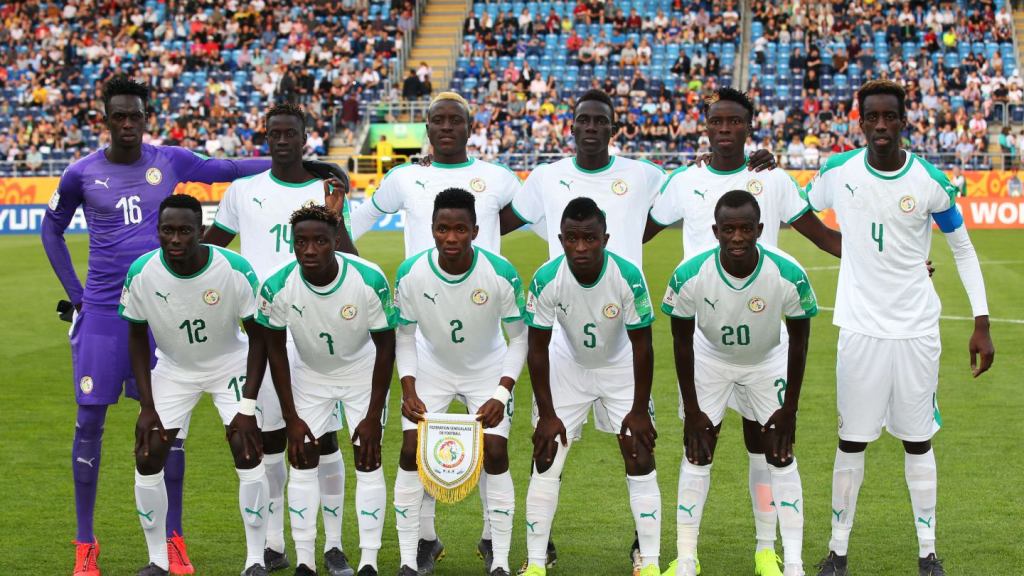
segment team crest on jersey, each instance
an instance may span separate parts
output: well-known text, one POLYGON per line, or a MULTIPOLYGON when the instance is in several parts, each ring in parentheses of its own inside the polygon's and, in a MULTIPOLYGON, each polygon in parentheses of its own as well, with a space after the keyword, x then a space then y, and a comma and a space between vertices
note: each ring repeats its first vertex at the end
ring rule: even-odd
POLYGON ((85 394, 89 394, 93 391, 94 387, 93 379, 89 376, 83 376, 80 380, 79 386, 81 391, 85 394))
POLYGON ((220 300, 220 295, 217 291, 213 289, 208 289, 203 295, 203 301, 208 305, 212 306, 218 304, 220 300))
POLYGON ((675 292, 670 286, 667 290, 663 300, 664 304, 670 307, 674 307, 675 292))
POLYGON ((536 299, 533 293, 531 291, 528 295, 526 304, 525 308, 527 312, 532 313, 536 313, 536 299))
POLYGON ((746 188, 748 192, 755 196, 759 196, 763 190, 763 183, 759 180, 753 179, 747 182, 746 188))
POLYGON ((483 305, 488 301, 489 297, 488 293, 484 290, 479 288, 473 291, 471 295, 471 300, 474 304, 479 305, 483 305))
POLYGON ((901 198, 899 202, 899 206, 902 212, 910 214, 909 213, 913 212, 916 206, 916 199, 910 195, 906 195, 901 198))
POLYGON ((620 308, 615 304, 611 303, 606 305, 603 309, 603 314, 606 318, 611 319, 617 318, 620 313, 620 308))
POLYGON ((615 194, 619 196, 625 195, 628 191, 628 184, 624 180, 620 179, 615 179, 611 185, 611 191, 615 194))
POLYGON ((271 301, 265 298, 261 297, 259 305, 259 312, 265 316, 269 316, 271 311, 272 305, 271 301))
POLYGON ((748 303, 748 308, 751 312, 758 313, 762 312, 765 309, 766 305, 765 301, 762 298, 754 296, 748 303))
POLYGON ((356 317, 357 313, 357 308, 353 305, 346 305, 342 307, 340 313, 341 317, 346 320, 350 320, 356 317))
POLYGON ((157 185, 162 182, 163 176, 161 170, 155 167, 151 167, 146 171, 145 176, 147 182, 152 185, 157 185))
POLYGON ((52 195, 48 203, 48 206, 51 211, 55 211, 57 209, 60 199, 60 195, 59 191, 55 191, 52 195))
POLYGON ((469 182, 469 186, 472 191, 476 193, 483 193, 486 189, 486 183, 483 179, 479 178, 474 178, 469 182))

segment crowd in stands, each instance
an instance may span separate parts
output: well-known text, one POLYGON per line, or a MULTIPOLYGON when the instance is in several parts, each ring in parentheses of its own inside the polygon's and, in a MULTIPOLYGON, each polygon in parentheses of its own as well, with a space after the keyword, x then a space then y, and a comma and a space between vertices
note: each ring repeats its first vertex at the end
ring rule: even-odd
POLYGON ((352 139, 362 103, 398 94, 389 78, 397 55, 415 28, 415 0, 321 2, 316 0, 148 0, 136 3, 125 0, 62 0, 58 2, 9 2, 0 5, 0 132, 0 174, 60 174, 68 162, 104 145, 100 88, 102 80, 123 71, 149 84, 153 111, 147 137, 149 142, 180 145, 211 156, 253 156, 267 153, 261 112, 276 101, 301 103, 308 113, 309 154, 325 154, 333 136, 352 139))

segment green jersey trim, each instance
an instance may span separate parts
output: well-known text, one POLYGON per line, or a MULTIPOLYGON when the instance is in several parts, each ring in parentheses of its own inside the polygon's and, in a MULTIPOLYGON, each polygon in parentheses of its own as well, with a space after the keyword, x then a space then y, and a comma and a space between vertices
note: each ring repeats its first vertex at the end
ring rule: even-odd
POLYGON ((915 156, 909 152, 905 152, 906 156, 907 156, 905 164, 895 175, 890 176, 884 175, 872 167, 869 162, 867 153, 864 154, 863 162, 866 169, 871 175, 882 180, 891 181, 899 179, 907 173, 912 167, 915 161, 915 156))
MULTIPOLYGON (((634 307, 637 315, 642 321, 632 326, 639 327, 650 325, 654 320, 653 309, 648 288, 646 282, 640 269, 631 262, 613 253, 608 253, 618 267, 621 275, 631 289, 634 299, 634 307)), ((631 325, 626 324, 627 329, 631 329, 631 325)))
POLYGON ((223 257, 228 262, 232 269, 242 274, 249 283, 254 295, 258 289, 258 279, 250 263, 239 254, 230 250, 220 247, 213 246, 213 249, 223 257))
POLYGON ((233 230, 220 222, 215 220, 213 223, 213 226, 222 230, 234 236, 238 235, 237 231, 233 230))
POLYGON ((786 222, 786 223, 791 225, 796 221, 800 219, 805 214, 811 210, 811 206, 808 202, 805 207, 793 217, 786 222))
POLYGON ((145 320, 141 320, 130 317, 124 314, 122 306, 119 310, 119 316, 123 319, 129 322, 136 324, 140 324, 143 325, 149 323, 145 320))
POLYGON ((310 283, 304 276, 300 267, 298 274, 305 285, 311 292, 320 296, 328 296, 334 293, 341 287, 347 272, 348 264, 348 260, 342 257, 337 279, 334 284, 334 285, 325 291, 321 291, 318 287, 310 283))
POLYGON ((475 158, 470 157, 467 161, 459 163, 443 163, 435 161, 431 161, 431 166, 442 169, 457 169, 467 167, 475 163, 475 158))
POLYGON ((575 155, 572 159, 572 163, 575 168, 579 171, 586 174, 595 174, 603 172, 609 170, 613 165, 617 156, 610 156, 609 162, 603 167, 597 169, 591 170, 580 167, 577 162, 575 155))
POLYGON ((500 256, 483 249, 477 248, 478 251, 483 254, 494 270, 497 274, 508 282, 514 294, 516 305, 520 312, 519 317, 521 317, 525 308, 525 295, 521 279, 517 271, 509 261, 500 256))
POLYGON ((157 254, 161 252, 161 248, 157 248, 138 257, 131 265, 125 279, 125 286, 129 287, 134 277, 141 273, 147 263, 157 254))
POLYGON ((804 314, 797 316, 787 316, 787 319, 798 319, 814 317, 818 312, 816 298, 806 273, 796 264, 782 256, 762 247, 761 252, 765 255, 775 264, 783 278, 794 285, 800 300, 800 306, 804 310, 804 314))
POLYGON ((381 184, 393 173, 400 169, 416 165, 410 162, 407 162, 393 167, 387 172, 381 180, 381 184))
POLYGON ((824 174, 830 170, 841 166, 861 152, 866 152, 866 148, 859 148, 853 150, 837 154, 834 154, 827 159, 824 165, 819 172, 819 176, 824 174))
POLYGON ((525 324, 529 327, 540 330, 549 331, 549 332, 553 330, 553 326, 545 326, 536 324, 533 320, 532 314, 528 314, 524 319, 525 324))
POLYGON ((519 177, 519 175, 508 166, 502 162, 492 161, 491 164, 503 168, 513 175, 516 179, 518 181, 521 183, 522 181, 519 177))
POLYGON ((665 169, 661 166, 645 158, 638 158, 637 160, 644 163, 648 164, 658 169, 661 174, 666 174, 665 169))
POLYGON ((418 259, 429 253, 433 249, 426 249, 408 258, 401 263, 396 273, 395 288, 397 290, 399 284, 405 276, 407 276, 412 269, 418 259))
POLYGON ((376 203, 376 193, 370 197, 371 202, 374 207, 379 211, 386 214, 394 214, 398 211, 390 212, 383 209, 376 203))
POLYGON ((710 257, 717 254, 718 249, 714 248, 698 254, 692 258, 683 262, 677 267, 669 281, 670 288, 677 293, 679 292, 686 282, 698 275, 706 260, 710 257))
POLYGON ((654 323, 654 319, 653 314, 651 317, 643 320, 639 323, 635 324, 624 324, 626 330, 629 331, 641 329, 649 327, 654 323))
POLYGON ((659 191, 659 195, 664 193, 666 189, 674 177, 686 171, 690 166, 686 165, 675 169, 669 173, 668 177, 661 187, 659 191))
POLYGON ((520 214, 516 209, 514 205, 514 201, 509 204, 509 208, 510 208, 517 218, 526 224, 533 224, 533 222, 527 219, 520 214))
POLYGON ((286 284, 288 279, 292 274, 298 265, 298 261, 293 261, 283 267, 269 277, 263 283, 261 290, 261 296, 272 303, 275 295, 281 291, 286 284))
POLYGON ((473 246, 473 257, 470 266, 467 271, 460 276, 454 279, 448 279, 443 271, 438 269, 438 266, 434 263, 433 252, 437 249, 429 249, 430 254, 427 259, 430 268, 435 275, 443 282, 450 285, 456 285, 461 283, 471 275, 475 268, 478 258, 479 248, 473 246))
POLYGON ((393 304, 391 293, 386 277, 379 271, 361 262, 344 258, 348 262, 350 262, 353 267, 360 275, 364 284, 371 288, 380 302, 384 314, 386 318, 387 326, 383 328, 371 329, 370 332, 378 332, 395 329, 397 322, 397 312, 393 304))
POLYGON ((728 175, 733 175, 739 173, 743 170, 748 166, 748 158, 745 156, 742 164, 737 168, 733 170, 726 171, 718 170, 712 167, 710 162, 707 164, 706 169, 713 174, 725 176, 728 175))
POLYGON ((763 264, 765 251, 758 244, 758 261, 754 270, 741 287, 734 286, 728 279, 721 263, 720 256, 720 247, 715 249, 715 258, 716 268, 721 279, 729 288, 737 291, 741 291, 747 288, 758 276, 763 264))
POLYGON ((201 244, 201 246, 205 246, 208 251, 208 256, 206 264, 201 269, 195 273, 187 276, 183 276, 178 274, 169 266, 164 258, 163 249, 159 249, 160 255, 160 261, 169 273, 176 278, 183 279, 193 279, 202 275, 210 266, 214 258, 214 254, 213 247, 209 245, 201 244))
POLYGON ((931 178, 939 185, 949 198, 949 209, 956 205, 956 198, 958 193, 958 189, 948 178, 945 173, 927 161, 915 155, 915 159, 923 166, 931 178))
POLYGON ((536 272, 530 286, 530 291, 535 297, 539 297, 544 288, 555 279, 565 257, 564 254, 558 256, 554 259, 543 265, 536 272))
POLYGON ((318 181, 317 177, 300 183, 292 183, 281 180, 274 175, 272 171, 268 171, 270 179, 277 184, 285 187, 292 188, 302 188, 307 186, 313 183, 318 181))
POLYGON ((653 222, 664 229, 674 223, 663 223, 653 216, 653 207, 648 213, 648 218, 653 222))

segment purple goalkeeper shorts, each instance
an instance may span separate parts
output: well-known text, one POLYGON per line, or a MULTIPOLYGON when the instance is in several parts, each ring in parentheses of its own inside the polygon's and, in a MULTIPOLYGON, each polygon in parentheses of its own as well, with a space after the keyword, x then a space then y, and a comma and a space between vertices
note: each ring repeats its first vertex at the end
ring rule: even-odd
MULTIPOLYGON (((122 390, 127 397, 139 399, 131 364, 129 350, 129 323, 118 316, 116 308, 98 307, 85 305, 77 316, 70 333, 70 340, 76 400, 79 405, 106 405, 118 403, 122 390)), ((150 335, 150 351, 155 349, 150 335)), ((156 362, 151 353, 151 366, 156 362)))

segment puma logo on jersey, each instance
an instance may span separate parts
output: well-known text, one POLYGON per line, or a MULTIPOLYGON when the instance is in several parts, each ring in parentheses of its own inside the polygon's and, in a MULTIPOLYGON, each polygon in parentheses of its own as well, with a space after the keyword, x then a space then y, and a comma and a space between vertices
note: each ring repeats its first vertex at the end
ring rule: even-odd
POLYGON ((90 467, 90 468, 94 468, 94 464, 93 463, 96 458, 86 459, 81 457, 77 457, 76 462, 84 464, 90 467))
POLYGON ((94 183, 103 186, 104 188, 109 190, 109 186, 108 184, 110 177, 108 177, 104 180, 94 179, 94 183))
POLYGON ((706 199, 705 197, 705 193, 695 189, 693 191, 694 195, 695 195, 699 196, 702 200, 706 199))
POLYGON ((424 292, 423 296, 434 304, 436 305, 436 298, 438 294, 436 293, 432 296, 424 292))
POLYGON ((704 300, 714 311, 716 309, 716 305, 719 300, 720 299, 717 299, 713 302, 709 300, 709 299, 705 297, 704 300))
POLYGON ((571 180, 567 182, 564 180, 559 180, 559 184, 563 186, 568 190, 566 191, 571 191, 571 185, 573 181, 571 181, 571 180))
POLYGON ((859 187, 850 187, 852 186, 848 183, 844 185, 846 189, 850 192, 851 196, 853 196, 855 191, 859 187))
POLYGON ((160 291, 155 291, 155 295, 161 298, 166 302, 164 303, 168 303, 168 301, 169 293, 165 294, 158 292, 160 291))
POLYGON ((426 187, 427 181, 423 181, 417 180, 416 179, 415 184, 421 187, 421 189, 425 191, 426 187))
POLYGON ((301 308, 298 307, 293 304, 290 307, 298 313, 301 318, 303 315, 304 310, 305 306, 301 308))
POLYGON ((259 199, 254 197, 253 196, 252 201, 257 204, 262 208, 263 208, 263 201, 266 199, 259 199))
POLYGON ((568 306, 563 304, 559 302, 559 303, 556 304, 556 307, 561 310, 564 315, 568 315, 568 306))

